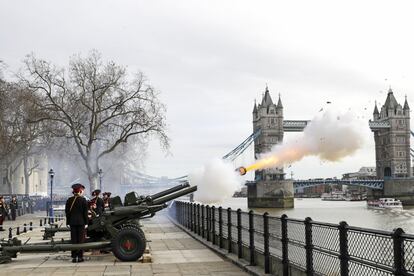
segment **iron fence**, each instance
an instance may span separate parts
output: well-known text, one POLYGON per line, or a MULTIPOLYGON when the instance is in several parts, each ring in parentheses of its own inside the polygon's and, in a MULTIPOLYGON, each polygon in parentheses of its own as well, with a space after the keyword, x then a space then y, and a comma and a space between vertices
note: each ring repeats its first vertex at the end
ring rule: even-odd
POLYGON ((238 257, 248 260, 251 265, 262 265, 266 274, 273 272, 272 259, 278 259, 282 265, 282 275, 289 275, 290 266, 303 271, 308 275, 339 275, 343 276, 380 275, 405 275, 414 276, 414 235, 406 234, 400 227, 391 232, 349 226, 345 221, 335 224, 314 221, 309 217, 304 220, 291 219, 284 215, 277 217, 269 216, 267 212, 260 216, 252 211, 246 212, 218 207, 187 202, 176 201, 171 211, 176 221, 196 234, 231 253, 237 253, 238 257), (258 263, 257 256, 262 256, 263 262, 258 263))

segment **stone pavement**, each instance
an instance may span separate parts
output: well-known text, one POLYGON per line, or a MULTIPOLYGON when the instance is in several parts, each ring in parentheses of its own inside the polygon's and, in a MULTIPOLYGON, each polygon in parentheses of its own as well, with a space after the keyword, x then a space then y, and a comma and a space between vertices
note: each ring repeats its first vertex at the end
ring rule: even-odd
MULTIPOLYGON (((152 256, 152 263, 130 262, 120 262, 111 254, 93 256, 86 252, 88 260, 83 263, 71 264, 70 252, 19 254, 18 258, 7 264, 0 264, 0 275, 7 275, 11 274, 19 276, 30 275, 44 275, 63 276, 74 275, 78 276, 113 275, 129 275, 146 276, 155 275, 160 276, 193 275, 228 276, 249 275, 232 263, 223 259, 218 255, 194 239, 170 222, 164 213, 159 213, 153 218, 142 221, 152 256)), ((20 236, 23 241, 31 237, 30 243, 42 241, 42 233, 39 228, 20 236)), ((55 238, 67 237, 69 233, 61 233, 55 238)))

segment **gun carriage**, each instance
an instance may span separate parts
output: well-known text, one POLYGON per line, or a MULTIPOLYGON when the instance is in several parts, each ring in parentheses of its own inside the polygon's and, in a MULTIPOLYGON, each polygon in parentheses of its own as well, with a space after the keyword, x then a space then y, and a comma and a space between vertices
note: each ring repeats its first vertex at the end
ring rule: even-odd
MULTIPOLYGON (((167 202, 188 194, 194 193, 197 189, 197 186, 190 186, 187 182, 150 196, 139 196, 134 192, 129 193, 125 196, 124 205, 119 197, 114 197, 112 201, 112 206, 110 210, 105 210, 101 216, 94 217, 88 226, 86 242, 81 244, 72 244, 68 241, 62 240, 58 242, 53 240, 48 242, 25 244, 20 240, 16 238, 0 241, 0 263, 11 261, 11 258, 17 257, 17 253, 30 252, 51 252, 76 250, 99 249, 111 250, 115 256, 122 261, 137 261, 143 254, 146 247, 146 242, 145 235, 139 223, 139 219, 149 218, 153 217, 156 213, 167 207, 167 202)), ((45 237, 52 237, 56 232, 65 231, 69 231, 70 228, 48 227, 45 230, 45 237)))

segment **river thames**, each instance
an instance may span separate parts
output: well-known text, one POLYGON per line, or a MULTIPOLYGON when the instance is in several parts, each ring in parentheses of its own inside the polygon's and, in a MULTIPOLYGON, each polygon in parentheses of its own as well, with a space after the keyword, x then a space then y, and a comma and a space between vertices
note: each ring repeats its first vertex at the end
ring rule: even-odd
MULTIPOLYGON (((353 226, 377 229, 392 231, 395 228, 401 227, 407 233, 414 234, 414 207, 408 208, 404 206, 404 210, 380 210, 368 209, 366 206, 366 201, 323 201, 319 198, 294 199, 295 208, 287 209, 268 209, 258 208, 252 209, 258 214, 262 214, 266 212, 273 216, 280 216, 285 213, 289 218, 294 218, 303 220, 307 217, 311 217, 314 221, 328 222, 337 224, 341 221, 346 221, 349 225, 353 226)), ((247 198, 232 198, 215 205, 217 207, 221 206, 225 208, 231 207, 233 209, 241 208, 244 211, 248 211, 247 204, 247 198)))

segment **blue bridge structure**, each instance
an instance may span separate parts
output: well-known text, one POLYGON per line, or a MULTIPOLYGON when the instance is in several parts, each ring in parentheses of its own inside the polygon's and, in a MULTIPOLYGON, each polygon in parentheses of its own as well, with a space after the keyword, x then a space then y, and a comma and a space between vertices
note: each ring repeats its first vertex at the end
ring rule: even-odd
POLYGON ((343 185, 359 186, 377 190, 382 190, 384 187, 384 180, 353 180, 333 179, 312 179, 308 180, 295 180, 293 181, 293 185, 295 189, 300 188, 306 188, 321 185, 336 185, 334 184, 343 185))

